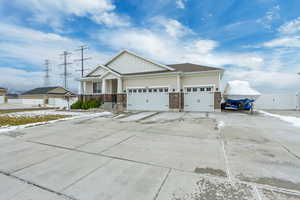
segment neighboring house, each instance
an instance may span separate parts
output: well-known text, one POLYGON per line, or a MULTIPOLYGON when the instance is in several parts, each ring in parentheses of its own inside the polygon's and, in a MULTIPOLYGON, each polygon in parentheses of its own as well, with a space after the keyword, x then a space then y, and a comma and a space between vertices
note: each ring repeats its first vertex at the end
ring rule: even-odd
POLYGON ((4 88, 0 87, 0 104, 2 104, 6 102, 6 94, 7 90, 4 88))
POLYGON ((66 107, 78 100, 77 99, 77 95, 73 93, 62 87, 40 87, 28 91, 20 95, 19 97, 24 105, 43 106, 48 105, 56 107, 66 107))
POLYGON ((82 96, 84 100, 93 99, 101 99, 107 107, 116 105, 118 110, 143 110, 164 111, 173 110, 196 111, 203 111, 210 112, 220 108, 221 97, 220 88, 220 82, 224 72, 223 69, 192 64, 188 63, 168 65, 161 64, 145 58, 129 51, 125 50, 119 53, 103 65, 99 65, 87 75, 80 79, 83 89, 82 96))

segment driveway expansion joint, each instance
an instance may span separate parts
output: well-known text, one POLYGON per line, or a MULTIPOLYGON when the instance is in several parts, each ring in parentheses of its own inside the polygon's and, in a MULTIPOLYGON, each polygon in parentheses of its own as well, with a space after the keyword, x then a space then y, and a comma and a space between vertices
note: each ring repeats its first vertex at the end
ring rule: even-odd
POLYGON ((72 197, 60 192, 56 191, 53 190, 46 187, 42 186, 30 181, 24 179, 14 175, 13 174, 1 171, 0 170, 0 174, 1 174, 20 181, 26 184, 31 185, 45 191, 55 194, 59 196, 61 196, 69 200, 79 200, 79 199, 72 197))

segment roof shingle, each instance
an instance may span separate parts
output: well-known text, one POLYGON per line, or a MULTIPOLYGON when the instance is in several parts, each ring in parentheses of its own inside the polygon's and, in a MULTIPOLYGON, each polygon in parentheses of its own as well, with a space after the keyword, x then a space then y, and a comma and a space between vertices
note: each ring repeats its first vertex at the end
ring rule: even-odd
POLYGON ((214 67, 210 67, 206 66, 193 64, 189 63, 181 63, 183 64, 178 64, 166 65, 168 66, 176 70, 177 71, 184 72, 188 72, 205 71, 211 71, 218 70, 222 70, 224 69, 214 67))
POLYGON ((40 88, 35 88, 26 92, 22 93, 22 95, 26 95, 41 94, 49 94, 50 91, 55 89, 58 88, 62 88, 60 87, 38 87, 40 88))

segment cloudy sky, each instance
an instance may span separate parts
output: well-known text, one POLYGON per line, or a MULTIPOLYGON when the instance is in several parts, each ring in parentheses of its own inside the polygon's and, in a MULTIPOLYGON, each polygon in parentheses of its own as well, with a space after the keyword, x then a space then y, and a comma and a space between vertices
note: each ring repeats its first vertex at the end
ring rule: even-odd
MULTIPOLYGON (((89 46, 87 53, 92 59, 87 62, 87 68, 91 69, 97 64, 101 64, 122 49, 128 49, 144 56, 165 64, 188 62, 199 64, 224 68, 226 72, 223 80, 224 85, 228 80, 242 79, 250 81, 252 85, 260 91, 268 93, 277 92, 295 92, 300 90, 300 76, 296 74, 300 71, 300 0, 150 0, 53 0, 49 1, 35 0, 0 0, 0 86, 8 88, 12 91, 21 91, 43 85, 44 68, 43 64, 45 59, 49 59, 51 63, 51 85, 59 85, 63 83, 62 79, 63 67, 59 65, 63 60, 60 54, 65 50, 73 52, 68 61, 72 62, 79 57, 79 52, 75 51, 79 46, 85 44, 89 46)), ((74 62, 69 68, 69 87, 75 91, 78 87, 75 78, 79 76, 79 63, 74 62)))

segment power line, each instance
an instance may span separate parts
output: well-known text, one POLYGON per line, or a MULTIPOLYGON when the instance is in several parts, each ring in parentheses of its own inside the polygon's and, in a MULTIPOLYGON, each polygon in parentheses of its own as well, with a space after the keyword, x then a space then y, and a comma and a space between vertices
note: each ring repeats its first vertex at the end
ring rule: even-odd
POLYGON ((44 86, 46 87, 50 85, 50 77, 49 73, 50 69, 50 61, 47 59, 46 59, 44 64, 45 66, 44 73, 45 71, 44 82, 44 86))
POLYGON ((87 60, 91 59, 91 57, 84 57, 84 51, 88 49, 88 46, 84 45, 80 46, 80 48, 75 50, 76 51, 80 51, 81 53, 81 58, 79 59, 74 60, 75 62, 80 61, 81 63, 81 68, 80 70, 76 70, 76 71, 80 71, 81 73, 81 77, 85 76, 84 75, 85 70, 86 70, 85 68, 84 61, 87 60))
POLYGON ((68 74, 68 69, 67 69, 70 64, 71 64, 73 63, 69 63, 67 60, 69 55, 73 54, 67 51, 64 51, 63 54, 60 55, 64 57, 64 61, 61 65, 65 66, 64 67, 64 71, 63 74, 60 74, 64 76, 63 83, 64 88, 68 89, 67 88, 68 86, 67 81, 68 77, 70 74, 69 72, 68 74))

